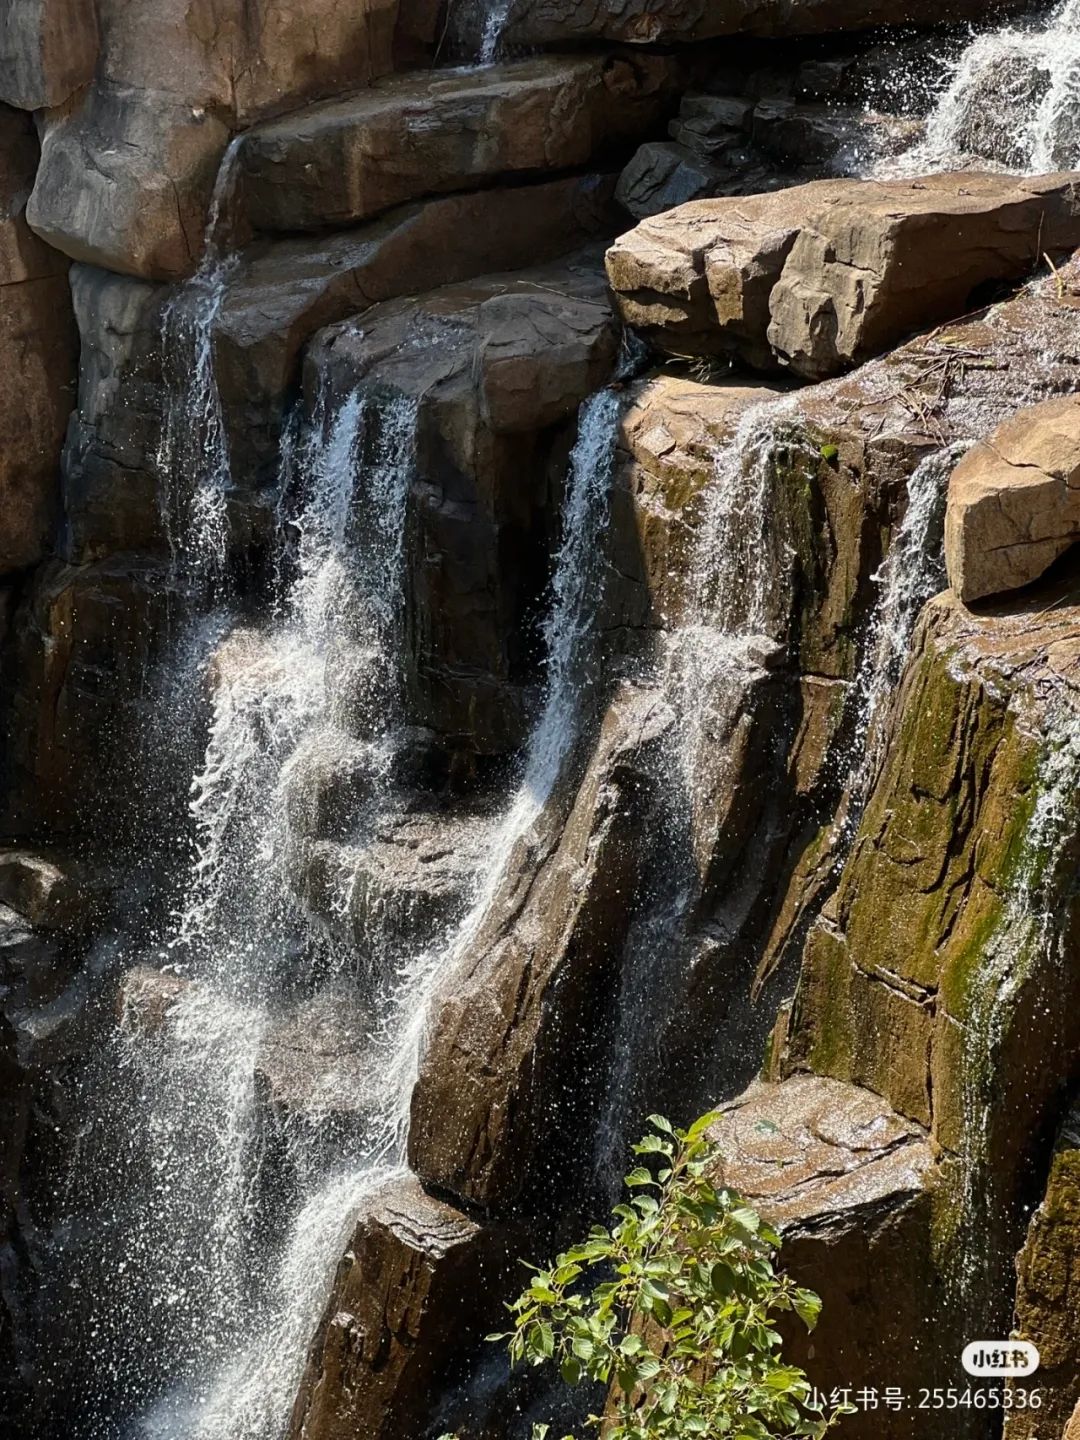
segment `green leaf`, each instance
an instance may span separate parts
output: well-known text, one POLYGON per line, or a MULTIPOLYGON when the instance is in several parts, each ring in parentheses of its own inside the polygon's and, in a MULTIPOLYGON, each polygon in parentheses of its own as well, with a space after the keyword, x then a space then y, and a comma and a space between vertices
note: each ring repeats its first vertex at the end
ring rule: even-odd
POLYGON ((579 1383, 582 1373, 582 1366, 580 1360, 571 1355, 564 1358, 560 1368, 562 1378, 566 1384, 573 1386, 579 1383))
POLYGON ((823 1306, 820 1297, 810 1290, 800 1288, 795 1291, 792 1301, 795 1310, 810 1332, 816 1327, 823 1306))
POLYGON ((821 446, 819 452, 822 459, 829 463, 835 462, 839 456, 839 449, 837 445, 833 443, 826 443, 821 446))
POLYGON ((656 1184, 655 1183, 652 1173, 644 1167, 637 1167, 625 1176, 625 1184, 630 1188, 656 1184))

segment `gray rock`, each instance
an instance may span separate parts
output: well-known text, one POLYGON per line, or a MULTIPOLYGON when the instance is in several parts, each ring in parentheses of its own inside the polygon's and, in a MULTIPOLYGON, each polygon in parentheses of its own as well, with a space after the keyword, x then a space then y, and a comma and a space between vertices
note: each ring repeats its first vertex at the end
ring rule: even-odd
POLYGON ((8 0, 0 13, 0 101, 28 111, 59 107, 92 79, 98 48, 97 12, 94 0, 8 0))

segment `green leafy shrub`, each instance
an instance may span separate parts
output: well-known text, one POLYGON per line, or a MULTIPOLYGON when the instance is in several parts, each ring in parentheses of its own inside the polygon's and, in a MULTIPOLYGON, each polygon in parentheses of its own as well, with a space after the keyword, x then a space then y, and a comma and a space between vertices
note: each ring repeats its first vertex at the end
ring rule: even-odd
MULTIPOLYGON (((587 1241, 566 1251, 547 1269, 534 1271, 530 1285, 510 1307, 514 1330, 489 1339, 507 1342, 514 1364, 557 1364, 567 1385, 594 1381, 609 1387, 607 1415, 589 1417, 590 1425, 603 1425, 605 1440, 777 1440, 816 1440, 835 1424, 840 1411, 827 1415, 815 1406, 805 1372, 783 1361, 776 1317, 793 1312, 812 1330, 821 1311, 819 1298, 776 1271, 779 1237, 733 1191, 716 1188, 709 1177, 715 1155, 706 1134, 714 1116, 706 1115, 684 1132, 657 1115, 650 1118, 651 1132, 633 1149, 641 1162, 625 1179, 633 1197, 614 1208, 612 1228, 594 1227, 587 1241)), ((534 1440, 544 1440, 548 1426, 534 1429, 534 1440)))

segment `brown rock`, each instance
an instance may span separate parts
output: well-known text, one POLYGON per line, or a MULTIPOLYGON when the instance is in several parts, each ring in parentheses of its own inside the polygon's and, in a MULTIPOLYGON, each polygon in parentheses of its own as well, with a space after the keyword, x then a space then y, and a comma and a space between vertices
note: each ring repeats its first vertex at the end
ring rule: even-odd
POLYGON ((1080 709, 1080 617, 1067 575, 1035 599, 975 618, 949 593, 927 606, 890 722, 886 758, 835 895, 807 941, 791 1029, 791 1063, 879 1090, 899 1112, 929 1123, 951 1178, 940 1194, 939 1244, 943 1263, 961 1266, 983 1304, 987 1334, 1005 1333, 1009 1266, 1018 1246, 1040 1125, 1080 1058, 1080 975, 1074 962, 1080 928, 1074 889, 1074 829, 1049 817, 1071 816, 1076 796, 1075 715, 1080 709))
POLYGON ((661 56, 543 57, 474 70, 434 71, 394 76, 361 93, 293 113, 245 133, 238 161, 245 216, 257 230, 292 231, 348 226, 420 196, 479 188, 506 174, 520 177, 583 166, 608 148, 634 140, 659 119, 674 87, 675 64, 661 56))
MULTIPOLYGON (((818 1292, 824 1302, 820 1324, 811 1336, 793 1325, 785 1347, 785 1357, 806 1368, 811 1382, 827 1393, 831 1388, 912 1388, 943 1382, 956 1368, 953 1353, 932 1354, 912 1340, 932 1326, 941 1296, 931 1277, 929 1184, 933 1155, 924 1133, 891 1111, 879 1097, 861 1089, 811 1077, 795 1077, 780 1084, 757 1083, 722 1112, 710 1135, 720 1149, 716 1180, 742 1194, 782 1235, 781 1263, 797 1282, 818 1292)), ((853 1436, 879 1436, 910 1440, 910 1418, 882 1407, 873 1414, 857 1414, 842 1422, 853 1436)))
POLYGON ((1025 1243, 1017 1260, 1018 1285, 1013 1335, 1037 1345, 1041 1367, 1030 1381, 1016 1382, 1016 1387, 1040 1392, 1041 1406, 1036 1410, 1006 1411, 1005 1440, 1036 1440, 1037 1435, 1056 1435, 1062 1425, 1068 1440, 1074 1407, 1080 1407, 1080 1341, 1074 1321, 1080 1307, 1080 1114, 1074 1106, 1059 1134, 1043 1199, 1030 1222, 1025 1243))
POLYGON ((359 388, 381 405, 404 398, 416 411, 406 590, 410 614, 404 659, 409 720, 434 731, 450 752, 502 754, 523 742, 537 682, 534 648, 526 639, 542 607, 555 535, 551 496, 572 439, 578 406, 613 374, 618 352, 617 325, 607 299, 599 253, 585 253, 566 262, 455 286, 371 309, 359 327, 352 322, 320 335, 308 353, 308 393, 344 397, 359 388))
POLYGON ((289 1430, 290 1440, 397 1440, 398 1436, 427 1433, 447 1388, 462 1375, 485 1330, 499 1312, 499 1294, 509 1282, 505 1239, 425 1193, 414 1176, 392 1176, 367 1195, 314 1340, 289 1430))
POLYGON ((718 449, 730 443, 739 419, 748 408, 773 396, 769 386, 733 383, 707 384, 663 373, 634 384, 621 420, 618 465, 612 492, 610 527, 611 570, 604 592, 599 628, 622 653, 638 648, 637 633, 645 640, 654 629, 675 629, 685 613, 692 539, 698 525, 702 491, 714 479, 718 449))
POLYGON ((41 558, 57 506, 60 451, 69 413, 73 407, 77 343, 64 260, 29 232, 23 212, 36 167, 38 148, 30 117, 0 106, 0 360, 8 377, 0 398, 0 575, 31 566, 41 558))
POLYGON ((578 1114, 586 1103, 590 1050, 585 1019, 612 987, 630 919, 636 868, 643 856, 642 831, 650 800, 649 763, 672 717, 654 694, 624 686, 612 702, 569 816, 558 838, 558 798, 541 824, 548 841, 538 857, 523 840, 510 858, 500 889, 433 1012, 430 1039, 413 1096, 409 1140, 409 1161, 426 1182, 490 1210, 507 1210, 538 1184, 569 1145, 567 1104, 578 1114))
POLYGON ((1065 1429, 1062 1440, 1077 1440, 1080 1435, 1080 1404, 1078 1404, 1065 1429))
POLYGON ((614 228, 610 204, 611 182, 594 176, 558 180, 535 186, 516 186, 436 199, 401 208, 353 231, 323 239, 284 240, 250 249, 227 287, 215 333, 218 381, 228 421, 243 416, 230 436, 234 481, 245 487, 276 464, 277 444, 287 392, 296 381, 300 349, 318 329, 356 315, 378 302, 483 275, 544 263, 558 255, 570 253, 614 228))
POLYGON ((906 183, 868 182, 826 199, 803 223, 771 299, 768 339, 779 359, 804 378, 823 378, 886 349, 909 333, 963 313, 986 283, 1016 281, 1032 273, 1045 251, 1072 250, 1080 241, 1080 194, 1071 175, 1016 181, 1009 176, 937 175, 906 183))
POLYGON ((94 82, 69 110, 55 112, 46 125, 41 162, 29 210, 31 225, 54 247, 74 258, 145 278, 170 279, 190 274, 199 260, 214 180, 231 131, 266 113, 366 83, 392 69, 397 0, 367 0, 355 6, 318 0, 299 11, 285 0, 264 0, 194 24, 186 0, 100 0, 101 54, 94 82))
POLYGON ((609 278, 622 316, 659 349, 682 355, 745 354, 764 366, 772 363, 766 342, 770 297, 800 227, 818 204, 847 188, 848 182, 823 182, 771 194, 697 201, 645 221, 616 241, 606 257, 609 278))
POLYGON ((1071 249, 1080 238, 1080 212, 1071 175, 1022 180, 1007 176, 938 175, 911 182, 823 181, 767 195, 700 201, 647 221, 619 239, 608 254, 609 276, 623 316, 660 348, 678 354, 738 354, 756 366, 784 365, 806 378, 823 378, 885 349, 912 331, 964 312, 983 284, 1017 280, 1032 271, 1044 249, 1071 249))
POLYGON ((0 14, 0 102, 30 111, 60 106, 91 80, 94 72, 98 46, 98 30, 95 0, 9 0, 0 14))
POLYGON ((1080 536, 1080 400, 1072 397, 1044 402, 1013 415, 961 460, 950 479, 946 532, 946 557, 951 585, 965 603, 1024 586, 1039 578, 1080 536))

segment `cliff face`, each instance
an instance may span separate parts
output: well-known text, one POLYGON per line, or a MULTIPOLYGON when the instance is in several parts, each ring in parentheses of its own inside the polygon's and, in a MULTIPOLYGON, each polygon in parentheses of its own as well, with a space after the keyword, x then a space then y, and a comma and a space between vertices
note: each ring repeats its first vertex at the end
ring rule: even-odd
POLYGON ((943 30, 939 6, 661 0, 655 4, 226 3, 220 0, 15 0, 0 23, 0 584, 0 1427, 39 1440, 168 1435, 187 1440, 347 1440, 441 1435, 513 1440, 555 1403, 508 1376, 483 1346, 521 1258, 536 1259, 607 1208, 626 1148, 650 1110, 684 1120, 717 1105, 718 1167, 783 1231, 786 1265, 825 1299, 822 1327, 794 1356, 820 1387, 901 1389, 905 1407, 862 1407, 842 1434, 991 1439, 999 1413, 918 1409, 920 1389, 964 1389, 963 1344, 1015 1331, 1041 1346, 1044 1367, 1007 1408, 1006 1440, 1062 1435, 1080 1399, 1075 1325, 1080 968, 1076 875, 1080 762, 1080 351, 1080 199, 1074 6, 1016 21, 1021 5, 954 7, 943 30))

